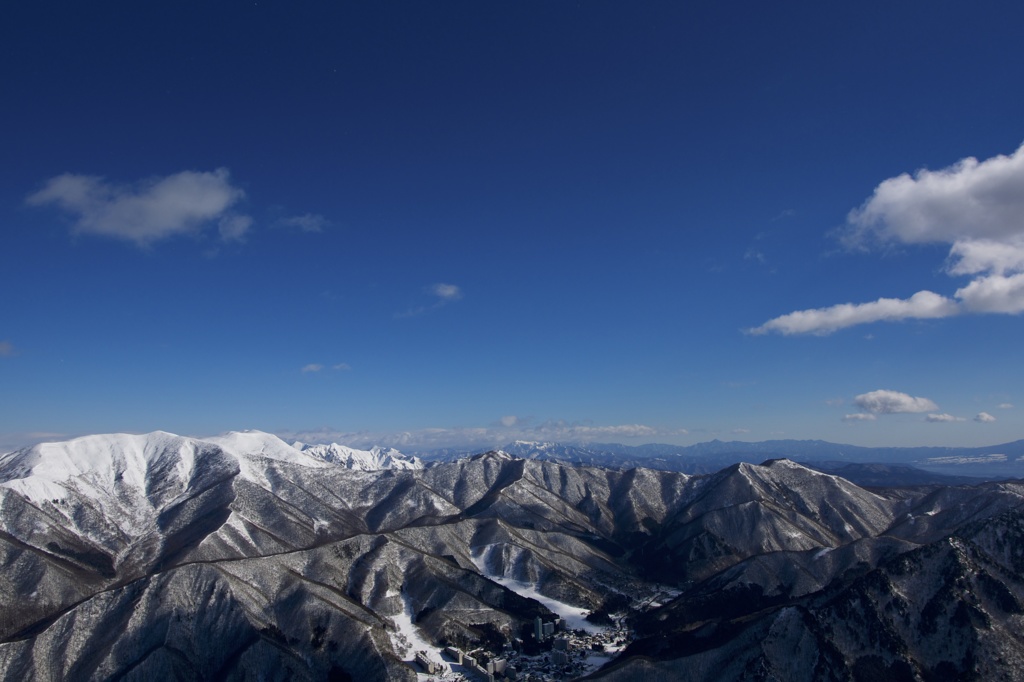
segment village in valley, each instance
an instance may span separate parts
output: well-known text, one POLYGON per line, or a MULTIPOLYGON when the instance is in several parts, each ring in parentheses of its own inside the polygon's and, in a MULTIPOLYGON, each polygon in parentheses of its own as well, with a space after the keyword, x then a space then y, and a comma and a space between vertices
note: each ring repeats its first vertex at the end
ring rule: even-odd
POLYGON ((440 653, 441 662, 424 650, 415 652, 414 662, 421 681, 466 682, 509 680, 524 682, 544 682, 575 679, 586 675, 608 662, 630 642, 630 633, 623 623, 624 618, 616 619, 611 626, 594 626, 571 628, 566 620, 559 618, 546 622, 537 616, 530 632, 523 637, 512 638, 502 651, 496 652, 481 648, 466 652, 454 646, 445 647, 440 653))

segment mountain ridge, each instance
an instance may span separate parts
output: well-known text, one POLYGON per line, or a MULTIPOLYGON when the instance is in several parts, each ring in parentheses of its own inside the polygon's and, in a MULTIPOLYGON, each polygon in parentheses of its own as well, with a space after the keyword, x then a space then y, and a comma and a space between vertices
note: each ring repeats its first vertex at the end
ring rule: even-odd
POLYGON ((787 459, 734 463, 711 474, 574 465, 496 451, 427 466, 366 471, 318 458, 269 434, 251 433, 201 440, 157 432, 142 436, 99 437, 28 449, 0 457, 0 566, 0 678, 172 677, 206 679, 264 674, 283 679, 415 679, 409 635, 433 657, 450 643, 540 666, 540 660, 502 650, 506 643, 532 636, 534 619, 554 620, 551 608, 623 618, 630 644, 603 669, 578 667, 572 675, 628 680, 649 665, 665 676, 712 680, 724 669, 737 671, 737 679, 757 679, 756 670, 788 671, 791 679, 860 679, 852 671, 906 668, 923 679, 945 669, 965 673, 964 656, 989 657, 984 671, 1003 671, 996 657, 1017 661, 1012 623, 1024 598, 1024 559, 1013 541, 1024 524, 1024 482, 869 489, 787 459), (916 604, 936 613, 924 621, 889 621, 887 604, 916 604), (919 567, 923 550, 944 558, 948 570, 893 573, 900 560, 919 567), (844 618, 870 618, 893 646, 857 635, 844 618), (949 659, 939 643, 946 632, 957 638, 957 660, 949 659), (39 473, 55 488, 16 485, 39 473), (971 589, 987 596, 956 616, 971 589), (849 632, 834 646, 820 634, 829 630, 849 632), (962 538, 966 549, 950 556, 951 538, 962 538), (973 578, 968 566, 987 567, 973 578), (853 596, 869 605, 855 610, 853 596))
MULTIPOLYGON (((987 480, 1024 477, 1024 440, 980 447, 872 447, 845 445, 818 440, 722 441, 717 439, 687 446, 652 444, 632 446, 610 443, 565 443, 518 440, 503 446, 501 450, 522 458, 615 468, 643 467, 696 474, 711 473, 736 462, 756 463, 773 458, 786 458, 826 470, 833 470, 843 464, 898 465, 918 469, 917 473, 904 468, 894 484, 963 483, 972 479, 987 480)), ((475 450, 443 449, 417 453, 425 462, 450 461, 474 454, 475 450)), ((876 485, 887 484, 876 475, 876 485)), ((858 477, 855 467, 847 472, 858 477)))

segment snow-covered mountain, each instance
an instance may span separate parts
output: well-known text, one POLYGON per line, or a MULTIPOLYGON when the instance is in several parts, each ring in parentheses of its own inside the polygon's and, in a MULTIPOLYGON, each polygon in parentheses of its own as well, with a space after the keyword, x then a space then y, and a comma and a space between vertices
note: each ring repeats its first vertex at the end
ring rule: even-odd
POLYGON ((442 642, 497 654, 511 637, 530 642, 535 617, 551 621, 555 613, 626 613, 638 639, 593 677, 607 679, 894 679, 1023 678, 1024 640, 1019 627, 1024 599, 1024 482, 869 490, 786 459, 734 464, 710 475, 573 465, 495 451, 426 467, 394 451, 288 444, 267 433, 244 432, 197 440, 158 432, 139 436, 116 434, 38 445, 0 458, 0 679, 217 679, 228 678, 414 680, 413 647, 439 657, 442 642))
POLYGON ((293 443, 293 447, 307 454, 327 462, 344 466, 350 469, 369 471, 387 469, 423 469, 423 463, 418 457, 405 455, 396 449, 376 446, 368 450, 360 450, 337 444, 307 444, 298 442, 293 443))
MULTIPOLYGON (((786 458, 829 472, 845 467, 844 473, 865 485, 908 485, 932 483, 954 484, 988 479, 1024 478, 1024 440, 984 447, 865 447, 839 444, 816 440, 781 440, 753 442, 715 440, 686 446, 662 444, 632 446, 610 443, 569 443, 517 440, 503 446, 501 450, 521 458, 618 469, 640 467, 693 474, 710 474, 736 463, 757 463, 774 458, 786 458), (862 468, 858 465, 871 465, 873 469, 862 468), (892 467, 887 471, 879 467, 892 467)), ((453 461, 476 453, 462 449, 443 449, 418 453, 425 461, 453 461)))

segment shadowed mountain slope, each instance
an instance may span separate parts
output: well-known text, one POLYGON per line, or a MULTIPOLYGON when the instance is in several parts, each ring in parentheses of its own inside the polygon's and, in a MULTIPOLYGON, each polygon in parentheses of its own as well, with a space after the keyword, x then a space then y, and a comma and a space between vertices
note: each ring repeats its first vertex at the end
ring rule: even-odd
POLYGON ((706 477, 638 468, 621 470, 569 465, 494 452, 419 469, 404 466, 368 471, 256 432, 199 440, 161 434, 97 436, 27 449, 0 457, 0 666, 4 679, 176 678, 213 679, 263 675, 283 679, 413 679, 412 648, 512 640, 536 617, 555 618, 546 606, 509 588, 518 585, 567 605, 598 612, 614 601, 641 637, 601 674, 618 680, 646 672, 699 679, 726 664, 742 678, 758 679, 757 669, 789 674, 785 647, 807 652, 827 679, 867 679, 855 671, 901 675, 908 669, 921 680, 950 670, 991 672, 1014 657, 1021 590, 1020 509, 1024 488, 1017 483, 865 490, 841 478, 785 460, 733 465, 706 477), (666 590, 679 596, 668 601, 652 599, 666 590))

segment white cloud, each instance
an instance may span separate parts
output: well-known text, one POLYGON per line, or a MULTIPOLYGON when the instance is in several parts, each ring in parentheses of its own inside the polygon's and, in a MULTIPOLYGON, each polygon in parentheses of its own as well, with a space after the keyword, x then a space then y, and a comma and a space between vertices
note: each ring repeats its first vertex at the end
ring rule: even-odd
POLYGON ((1000 409, 1013 409, 1014 405, 1010 403, 1002 403, 997 406, 1000 409))
POLYGON ((332 369, 340 371, 347 371, 351 369, 351 366, 347 363, 339 363, 332 365, 332 369))
POLYGON ((797 311, 775 318, 756 328, 750 329, 749 334, 760 335, 773 332, 789 335, 809 333, 819 335, 825 335, 850 326, 885 320, 922 319, 942 318, 957 314, 959 309, 955 301, 929 291, 920 291, 908 299, 881 298, 874 302, 859 304, 845 303, 822 308, 797 311))
POLYGON ((852 414, 848 414, 843 417, 843 421, 849 422, 876 421, 876 415, 869 413, 854 413, 852 414))
POLYGON ((1010 276, 995 274, 978 278, 956 292, 957 298, 961 299, 965 307, 972 312, 987 313, 1007 313, 1014 314, 1024 311, 1024 273, 1010 276))
POLYGON ((750 433, 750 430, 745 428, 735 428, 730 432, 733 434, 739 435, 746 434, 750 433))
POLYGON ((450 303, 461 299, 463 295, 461 288, 457 285, 445 283, 436 283, 427 288, 427 292, 437 299, 432 304, 418 306, 400 313, 395 314, 394 318, 406 318, 419 316, 436 310, 450 303))
POLYGON ((974 417, 974 421, 981 423, 989 423, 997 421, 994 416, 986 412, 980 412, 974 417))
POLYGON ((854 398, 854 403, 859 407, 867 412, 878 414, 911 413, 918 413, 929 412, 938 410, 938 406, 929 399, 921 397, 914 397, 902 392, 882 389, 859 395, 854 398))
POLYGON ((509 428, 516 425, 519 421, 518 417, 514 415, 505 415, 500 420, 500 424, 505 427, 509 428))
POLYGON ((302 215, 285 218, 278 220, 276 224, 286 227, 296 228, 305 232, 320 232, 332 224, 324 216, 317 214, 307 213, 302 215))
POLYGON ((631 424, 608 426, 596 426, 584 424, 568 423, 561 421, 549 421, 537 427, 531 432, 547 440, 568 441, 590 441, 609 438, 623 438, 630 439, 652 437, 659 434, 658 430, 650 426, 639 424, 631 424))
POLYGON ((100 235, 129 240, 143 246, 177 234, 198 232, 214 220, 223 220, 220 228, 225 239, 237 239, 249 228, 252 220, 245 216, 232 216, 228 211, 244 197, 244 192, 231 184, 228 170, 222 168, 212 172, 185 171, 128 185, 110 183, 101 177, 71 174, 65 174, 49 179, 41 190, 27 197, 26 202, 33 206, 55 205, 73 217, 75 232, 100 235))
POLYGON ((956 417, 947 413, 943 413, 939 414, 928 414, 925 419, 927 422, 938 423, 948 423, 965 421, 965 418, 956 417))
POLYGON ((431 288, 431 292, 440 299, 444 301, 451 301, 460 299, 462 295, 461 289, 457 285, 442 283, 436 283, 431 288))
POLYGON ((973 276, 974 280, 956 290, 952 298, 924 290, 907 300, 883 298, 871 303, 841 305, 798 311, 777 317, 749 331, 755 334, 774 332, 785 334, 828 334, 846 327, 880 321, 947 317, 963 313, 991 313, 1018 314, 1024 311, 1024 144, 1009 156, 1001 155, 982 161, 969 157, 939 171, 922 170, 883 181, 861 207, 849 213, 843 239, 847 246, 861 248, 874 242, 911 244, 944 243, 951 245, 946 270, 952 276, 973 276))
POLYGON ((306 373, 312 373, 319 372, 324 369, 324 365, 316 363, 310 363, 301 368, 301 372, 306 373))
POLYGON ((987 239, 966 240, 955 241, 950 251, 948 272, 953 275, 969 275, 987 272, 1002 274, 1024 271, 1024 243, 1019 239, 1012 239, 1003 243, 987 239))
POLYGON ((9 357, 15 355, 16 351, 14 346, 12 342, 6 341, 0 341, 0 357, 9 357))
POLYGON ((1024 144, 1009 156, 999 155, 981 162, 971 156, 939 171, 920 170, 912 176, 905 173, 882 182, 863 205, 849 214, 847 242, 858 243, 871 236, 904 243, 953 243, 966 238, 1001 241, 1016 240, 1021 237, 1024 208, 1024 144))

